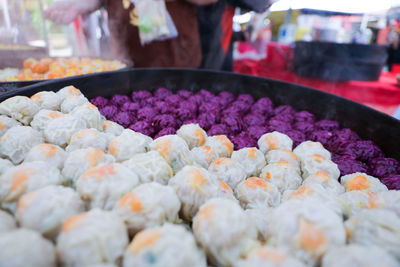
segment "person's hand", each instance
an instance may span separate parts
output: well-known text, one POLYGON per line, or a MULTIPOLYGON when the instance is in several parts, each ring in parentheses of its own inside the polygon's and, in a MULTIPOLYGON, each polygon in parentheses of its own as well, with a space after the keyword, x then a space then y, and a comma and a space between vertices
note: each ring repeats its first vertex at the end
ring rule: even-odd
POLYGON ((99 8, 101 4, 100 0, 68 0, 64 1, 58 1, 53 3, 49 8, 44 11, 44 17, 53 21, 58 24, 68 24, 72 22, 80 15, 87 14, 94 11, 99 8))
POLYGON ((196 5, 207 5, 212 4, 218 2, 218 0, 186 0, 189 2, 196 5))

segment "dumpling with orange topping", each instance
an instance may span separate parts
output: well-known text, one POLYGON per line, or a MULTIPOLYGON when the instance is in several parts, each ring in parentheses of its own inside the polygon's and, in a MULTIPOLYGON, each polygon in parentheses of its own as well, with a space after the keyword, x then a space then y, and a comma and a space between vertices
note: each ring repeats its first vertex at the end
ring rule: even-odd
POLYGON ((256 177, 251 177, 238 184, 235 190, 235 194, 237 198, 240 202, 243 208, 254 208, 259 206, 262 207, 275 207, 279 205, 281 196, 279 191, 275 185, 267 183, 266 181, 260 178, 256 177))
POLYGON ((15 166, 11 163, 12 162, 6 159, 0 158, 0 176, 8 170, 10 168, 15 166))
POLYGON ((81 91, 73 86, 66 86, 55 93, 62 99, 62 101, 66 99, 67 97, 74 96, 78 96, 82 95, 81 91))
POLYGON ((191 153, 194 162, 193 165, 208 169, 210 164, 216 159, 217 159, 217 155, 213 149, 209 146, 203 145, 203 146, 192 148, 191 153))
POLYGON ((278 150, 272 150, 268 152, 267 153, 265 157, 268 164, 273 163, 281 162, 282 161, 286 161, 294 167, 300 174, 300 163, 298 158, 296 154, 294 154, 291 150, 285 149, 282 149, 278 150))
POLYGON ((232 159, 234 163, 241 165, 242 169, 245 171, 247 176, 258 176, 261 172, 262 168, 266 165, 266 163, 264 155, 261 151, 256 148, 252 147, 253 148, 243 148, 239 150, 233 152, 232 155, 231 159, 232 159))
POLYGON ((76 183, 76 189, 80 196, 85 202, 90 209, 99 208, 106 210, 111 210, 122 196, 133 189, 139 182, 138 176, 122 164, 114 163, 113 164, 103 165, 92 168, 88 170, 79 177, 76 183))
POLYGON ((336 194, 340 194, 344 192, 345 190, 343 186, 339 183, 337 179, 332 178, 332 177, 328 172, 322 171, 318 171, 306 177, 305 178, 302 184, 304 185, 319 184, 329 191, 330 191, 336 194))
POLYGON ((301 160, 311 155, 317 154, 329 160, 331 159, 331 153, 323 147, 323 146, 320 142, 306 141, 298 145, 293 151, 298 157, 301 160))
POLYGON ((370 176, 364 173, 356 173, 347 175, 341 177, 341 183, 345 188, 346 191, 359 190, 368 190, 375 193, 383 191, 388 191, 387 187, 382 183, 381 184, 380 180, 372 176, 370 176))
POLYGON ((342 204, 344 214, 348 217, 351 217, 357 214, 364 209, 371 209, 380 208, 383 204, 383 199, 380 198, 378 194, 372 192, 367 190, 353 190, 344 193, 338 196, 338 202, 342 204))
POLYGON ((43 143, 44 141, 42 134, 30 127, 26 126, 14 126, 7 131, 0 139, 0 156, 10 159, 15 165, 22 162, 31 148, 38 144, 43 143))
POLYGON ((53 120, 59 118, 65 117, 68 115, 57 111, 45 109, 41 109, 33 118, 33 119, 30 124, 32 128, 33 128, 39 131, 44 131, 48 124, 53 120))
POLYGON ((63 99, 57 93, 50 91, 42 91, 35 94, 30 97, 38 106, 39 104, 40 109, 56 110, 60 110, 60 105, 63 99))
POLYGON ((266 246, 261 246, 263 247, 256 248, 250 251, 246 258, 238 261, 238 263, 234 266, 239 267, 255 267, 253 266, 264 267, 305 267, 306 265, 297 259, 288 254, 284 251, 280 249, 272 247, 266 246))
POLYGON ((351 244, 349 245, 336 248, 329 251, 323 258, 321 266, 324 267, 334 267, 338 266, 345 267, 373 267, 377 266, 394 267, 399 266, 399 262, 391 255, 383 249, 378 247, 368 246, 363 246, 355 244, 351 244))
POLYGON ((191 156, 190 151, 186 142, 180 137, 176 135, 165 135, 154 140, 150 145, 151 150, 157 150, 161 155, 168 163, 172 168, 175 173, 182 169, 184 166, 193 164, 193 159, 191 156))
POLYGON ((4 115, 0 115, 0 137, 5 134, 7 130, 15 126, 21 126, 21 124, 17 121, 16 120, 4 115))
POLYGON ((105 263, 118 264, 121 260, 125 249, 129 242, 127 230, 122 220, 115 214, 111 212, 98 209, 94 209, 87 212, 81 213, 68 218, 64 223, 60 234, 57 240, 57 250, 61 264, 64 266, 86 266, 105 263))
POLYGON ((83 95, 82 94, 77 96, 73 95, 74 96, 69 96, 63 100, 60 106, 60 108, 61 112, 65 113, 69 113, 73 111, 75 108, 80 106, 89 102, 87 98, 83 95))
POLYGON ((112 155, 120 162, 124 161, 129 159, 136 154, 140 153, 144 153, 149 150, 150 143, 152 142, 152 138, 142 134, 138 132, 133 131, 129 129, 125 129, 120 136, 113 138, 109 145, 108 149, 108 153, 112 155))
POLYGON ((292 150, 293 142, 290 137, 286 135, 276 131, 273 131, 275 132, 265 134, 260 137, 258 141, 258 146, 261 151, 265 154, 270 151, 273 150, 279 150, 286 149, 291 151, 292 150))
POLYGON ((205 254, 197 245, 192 233, 187 230, 184 226, 167 223, 159 227, 149 228, 138 233, 127 248, 124 254, 123 265, 125 267, 137 266, 146 267, 206 267, 207 265, 205 254))
POLYGON ((101 150, 96 148, 88 148, 82 149, 75 150, 69 153, 64 163, 64 168, 63 166, 62 174, 68 182, 74 185, 79 177, 85 172, 89 169, 97 166, 105 164, 109 164, 115 162, 115 158, 101 150))
POLYGON ((197 124, 186 124, 182 126, 177 130, 176 134, 185 140, 188 145, 190 150, 191 149, 204 145, 207 138, 207 135, 205 131, 197 124))
POLYGON ((82 120, 70 115, 65 116, 54 119, 49 122, 44 130, 44 135, 46 140, 51 143, 58 145, 62 147, 66 146, 70 141, 72 135, 81 130, 85 128, 85 122, 82 120))
POLYGON ((396 190, 391 190, 387 191, 383 191, 378 193, 379 205, 378 203, 379 208, 384 209, 390 210, 394 212, 399 216, 400 216, 400 205, 398 205, 400 202, 400 191, 396 190))
POLYGON ((33 101, 29 98, 25 96, 15 96, 10 98, 9 98, 0 103, 0 115, 6 115, 16 120, 25 125, 29 125, 32 120, 34 116, 40 109, 38 105, 33 101))
POLYGON ((121 217, 127 226, 128 230, 132 235, 144 229, 162 225, 166 222, 177 223, 179 219, 180 202, 173 188, 171 187, 154 182, 142 184, 122 196, 115 206, 113 211, 121 217))
POLYGON ((308 265, 312 266, 319 262, 319 261, 324 254, 335 247, 344 245, 346 242, 346 234, 341 217, 325 205, 311 200, 290 200, 282 204, 272 211, 268 227, 267 236, 268 244, 272 246, 277 247, 303 261, 308 265))
POLYGON ((14 205, 23 194, 43 187, 49 185, 57 185, 63 183, 63 178, 60 174, 60 171, 54 166, 48 164, 48 163, 40 161, 34 161, 32 162, 23 163, 17 166, 8 169, 4 174, 0 176, 0 202, 2 202, 3 207, 7 206, 12 210, 14 210, 14 205))
POLYGON ((27 266, 34 267, 56 267, 56 252, 53 244, 41 236, 38 232, 21 228, 16 230, 0 233, 0 266, 15 267, 23 267, 27 266))
POLYGON ((266 234, 268 229, 268 225, 270 217, 271 212, 274 209, 266 206, 260 207, 262 206, 256 206, 258 207, 246 209, 245 212, 250 219, 254 224, 258 232, 258 239, 261 241, 265 241, 266 234))
POLYGON ((124 129, 124 127, 114 122, 109 120, 105 120, 104 122, 103 120, 103 127, 102 125, 103 132, 116 136, 117 136, 121 135, 124 129))
POLYGON ((394 256, 399 260, 400 258, 400 218, 393 212, 388 210, 374 209, 365 209, 353 216, 345 222, 346 231, 348 238, 348 242, 351 244, 358 244, 368 246, 374 246, 382 248, 394 256))
POLYGON ((233 150, 234 145, 233 144, 225 135, 217 135, 215 136, 207 137, 205 145, 210 146, 215 152, 218 156, 219 157, 231 157, 233 150))
POLYGON ((211 264, 219 266, 228 266, 232 265, 240 258, 246 255, 251 248, 258 245, 257 236, 257 229, 245 212, 236 202, 228 199, 219 198, 215 198, 208 201, 201 206, 199 211, 193 219, 193 231, 197 240, 205 250, 207 254, 211 264))
POLYGON ((0 210, 0 233, 3 232, 8 232, 16 228, 16 223, 14 217, 10 214, 2 210, 0 210))
POLYGON ((223 157, 216 159, 210 166, 208 170, 215 175, 220 179, 227 183, 231 188, 235 188, 238 184, 246 179, 246 173, 243 169, 242 166, 237 163, 232 161, 232 159, 224 157, 223 157))
POLYGON ((72 189, 67 187, 50 185, 23 195, 19 200, 16 215, 16 217, 21 227, 36 230, 48 238, 54 239, 58 234, 61 228, 62 223, 69 217, 76 214, 84 211, 83 203, 77 193, 72 189))
POLYGON ((141 183, 148 183, 153 181, 162 184, 168 184, 169 179, 173 176, 173 170, 163 157, 162 157, 158 151, 148 151, 150 152, 136 154, 132 156, 129 160, 123 162, 123 166, 124 165, 137 174, 141 183))
POLYGON ((321 155, 317 154, 312 154, 302 158, 301 163, 301 169, 304 177, 306 177, 315 173, 319 171, 323 171, 327 173, 334 179, 338 179, 340 175, 340 171, 337 165, 337 164, 321 155))
POLYGON ((35 146, 29 151, 24 160, 24 162, 40 161, 44 161, 50 164, 50 165, 55 166, 61 170, 62 170, 67 154, 62 148, 56 145, 55 145, 44 143, 35 146))
POLYGON ((75 116, 84 120, 86 124, 86 128, 94 128, 100 131, 102 130, 103 126, 103 120, 102 116, 99 111, 98 108, 89 102, 88 102, 76 107, 70 112, 70 115, 75 116))
POLYGON ((79 131, 72 135, 71 139, 68 146, 66 147, 66 151, 70 152, 71 151, 79 149, 89 148, 89 147, 101 149, 101 150, 106 151, 109 141, 109 140, 105 133, 101 132, 94 128, 89 128, 91 129, 83 129, 79 131))
POLYGON ((282 161, 278 162, 269 164, 262 169, 260 177, 264 179, 277 187, 280 192, 290 189, 297 189, 301 185, 302 181, 301 177, 295 168, 286 161, 282 161))
POLYGON ((217 177, 210 173, 205 169, 191 166, 186 166, 169 180, 169 186, 172 186, 175 190, 181 202, 181 215, 185 220, 190 221, 197 212, 200 206, 210 198, 221 196, 220 182, 217 177))

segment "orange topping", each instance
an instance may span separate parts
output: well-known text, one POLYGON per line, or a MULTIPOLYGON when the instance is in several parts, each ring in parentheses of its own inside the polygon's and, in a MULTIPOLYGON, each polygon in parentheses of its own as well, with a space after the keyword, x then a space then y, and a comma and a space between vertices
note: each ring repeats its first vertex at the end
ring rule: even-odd
POLYGON ((350 190, 360 190, 367 189, 370 187, 370 183, 365 176, 361 175, 357 175, 346 182, 346 187, 350 190))
POLYGON ((108 127, 112 125, 111 121, 106 120, 106 121, 103 122, 103 131, 105 131, 108 127))
POLYGON ((167 155, 168 155, 172 145, 171 140, 169 139, 163 138, 165 139, 157 140, 156 145, 157 148, 159 152, 164 159, 166 159, 167 155))
POLYGON ((192 188, 197 189, 199 188, 199 186, 205 185, 207 182, 204 176, 201 171, 197 169, 194 169, 190 171, 189 176, 190 174, 190 179, 189 181, 190 185, 192 188))
POLYGON ((4 122, 0 120, 0 130, 3 130, 5 127, 4 122))
POLYGON ((309 251, 313 252, 317 250, 322 251, 320 250, 325 251, 327 248, 327 239, 323 231, 322 231, 309 221, 302 218, 301 220, 300 218, 299 232, 298 230, 299 245, 303 248, 309 251))
POLYGON ((216 139, 223 143, 226 147, 228 149, 229 153, 232 153, 233 149, 233 146, 229 139, 225 136, 223 135, 219 135, 215 137, 217 138, 216 139))
POLYGON ((209 204, 200 210, 197 216, 199 221, 204 219, 206 220, 210 219, 213 214, 214 208, 215 210, 215 205, 211 204, 209 204))
POLYGON ((201 146, 201 148, 205 151, 206 155, 208 161, 210 161, 211 157, 212 157, 213 151, 211 147, 209 146, 201 146))
POLYGON ((270 150, 274 150, 277 149, 279 142, 278 138, 275 135, 271 134, 266 136, 265 135, 264 141, 267 142, 268 145, 270 150))
POLYGON ((311 156, 314 160, 321 163, 322 162, 326 161, 326 158, 318 154, 315 154, 311 156))
POLYGON ((51 144, 41 144, 38 146, 44 156, 48 157, 52 157, 56 155, 57 151, 58 151, 56 146, 51 144))
POLYGON ((249 148, 248 150, 248 154, 250 158, 255 158, 256 156, 257 149, 255 148, 249 148))
POLYGON ((128 249, 133 252, 135 253, 153 244, 157 241, 161 234, 158 230, 145 230, 143 231, 138 233, 134 238, 128 249))
POLYGON ((367 191, 367 193, 369 196, 368 201, 368 205, 370 209, 375 209, 381 207, 383 205, 383 201, 379 195, 374 193, 370 191, 367 191))
POLYGON ((329 181, 330 177, 330 176, 327 172, 323 171, 317 171, 315 174, 316 177, 320 178, 323 182, 327 183, 329 181))
POLYGON ((287 153, 294 159, 297 161, 298 159, 297 155, 291 151, 287 149, 285 149, 281 150, 287 153))
POLYGON ((271 175, 270 172, 266 172, 266 179, 270 180, 271 179, 271 175))
POLYGON ((232 190, 230 187, 225 181, 221 180, 220 179, 220 184, 221 188, 223 188, 225 190, 231 192, 229 191, 233 191, 232 190))
POLYGON ((89 149, 86 156, 89 162, 89 167, 91 168, 96 166, 100 160, 104 155, 104 153, 103 151, 99 149, 95 149, 93 148, 94 149, 89 149))
POLYGON ((202 145, 205 143, 205 137, 203 131, 200 129, 196 129, 194 133, 195 136, 198 137, 199 141, 199 144, 202 145))
POLYGON ((294 198, 299 199, 304 199, 308 196, 310 196, 313 192, 313 190, 308 186, 304 185, 298 188, 298 189, 291 193, 290 198, 290 199, 294 198))
POLYGON ((82 220, 83 219, 87 216, 87 212, 83 212, 83 213, 78 214, 70 217, 65 221, 62 227, 62 231, 65 232, 66 232, 74 228, 79 225, 79 224, 82 220))
POLYGON ((286 167, 290 164, 286 161, 280 161, 276 163, 278 164, 277 165, 282 167, 286 167))
POLYGON ((50 118, 54 119, 66 116, 66 115, 56 111, 50 111, 48 114, 48 115, 50 118))
POLYGON ((92 129, 85 129, 81 130, 76 134, 74 138, 75 140, 78 139, 83 138, 92 134, 97 135, 97 131, 96 131, 92 129))
POLYGON ((36 104, 37 103, 41 102, 41 98, 42 94, 40 92, 38 93, 37 93, 33 95, 30 97, 32 101, 33 100, 36 104))
POLYGON ((213 164, 217 165, 224 164, 222 163, 227 164, 232 164, 232 160, 230 158, 223 157, 216 159, 213 163, 213 164))
POLYGON ((115 165, 109 164, 111 165, 105 165, 98 167, 92 168, 86 171, 82 176, 83 179, 88 178, 94 178, 97 180, 95 181, 100 181, 105 177, 107 176, 116 174, 115 169, 115 165))
POLYGON ((255 253, 261 258, 267 260, 272 261, 276 263, 280 264, 284 261, 286 257, 284 253, 281 252, 274 249, 266 248, 259 248, 255 250, 255 253))
POLYGON ((36 195, 36 192, 32 191, 32 192, 25 194, 19 199, 18 204, 17 206, 20 211, 24 210, 30 206, 30 205, 33 201, 36 195))
POLYGON ((116 156, 117 156, 118 153, 119 141, 118 139, 113 139, 110 144, 108 148, 108 152, 113 155, 116 156))
POLYGON ((257 177, 251 177, 245 180, 246 187, 253 188, 253 189, 259 187, 266 189, 268 188, 268 184, 263 180, 257 177))
POLYGON ((130 192, 130 193, 125 194, 120 200, 118 203, 118 206, 128 206, 134 211, 138 211, 142 209, 142 203, 139 197, 137 197, 134 193, 130 192))
POLYGON ((67 87, 68 89, 69 94, 78 96, 79 94, 80 96, 80 91, 76 88, 73 86, 69 86, 67 87))
POLYGON ((33 169, 28 168, 24 168, 22 169, 16 170, 13 175, 10 190, 13 191, 17 190, 17 189, 22 186, 25 187, 27 181, 30 177, 32 175, 36 173, 37 171, 33 169))

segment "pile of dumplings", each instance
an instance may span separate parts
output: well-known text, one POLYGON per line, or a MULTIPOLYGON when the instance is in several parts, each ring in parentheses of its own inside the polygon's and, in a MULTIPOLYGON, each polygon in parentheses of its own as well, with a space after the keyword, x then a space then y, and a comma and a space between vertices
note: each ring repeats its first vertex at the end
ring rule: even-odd
POLYGON ((338 166, 331 160, 331 154, 318 142, 305 141, 293 149, 293 142, 287 135, 277 132, 266 133, 259 138, 257 147, 247 147, 234 151, 234 144, 224 135, 209 136, 198 124, 185 124, 173 135, 165 135, 154 139, 105 119, 94 105, 75 87, 69 86, 55 92, 40 92, 30 97, 20 96, 11 97, 0 104, 0 266, 199 266, 323 266, 384 266, 395 267, 400 265, 400 191, 390 190, 376 178, 361 172, 340 177, 338 166))

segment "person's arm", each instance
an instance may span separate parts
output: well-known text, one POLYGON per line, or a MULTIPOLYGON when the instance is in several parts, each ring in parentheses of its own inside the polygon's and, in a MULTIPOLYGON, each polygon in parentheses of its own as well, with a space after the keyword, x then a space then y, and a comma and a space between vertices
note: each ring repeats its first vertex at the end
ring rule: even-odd
POLYGON ((68 24, 74 21, 79 15, 83 15, 88 14, 96 10, 101 7, 102 1, 100 0, 66 0, 64 1, 58 1, 53 3, 49 8, 44 11, 44 17, 53 21, 58 24, 68 24))
POLYGON ((274 1, 268 0, 228 0, 228 2, 230 5, 239 7, 245 9, 252 10, 257 12, 261 12, 266 10, 274 1))

